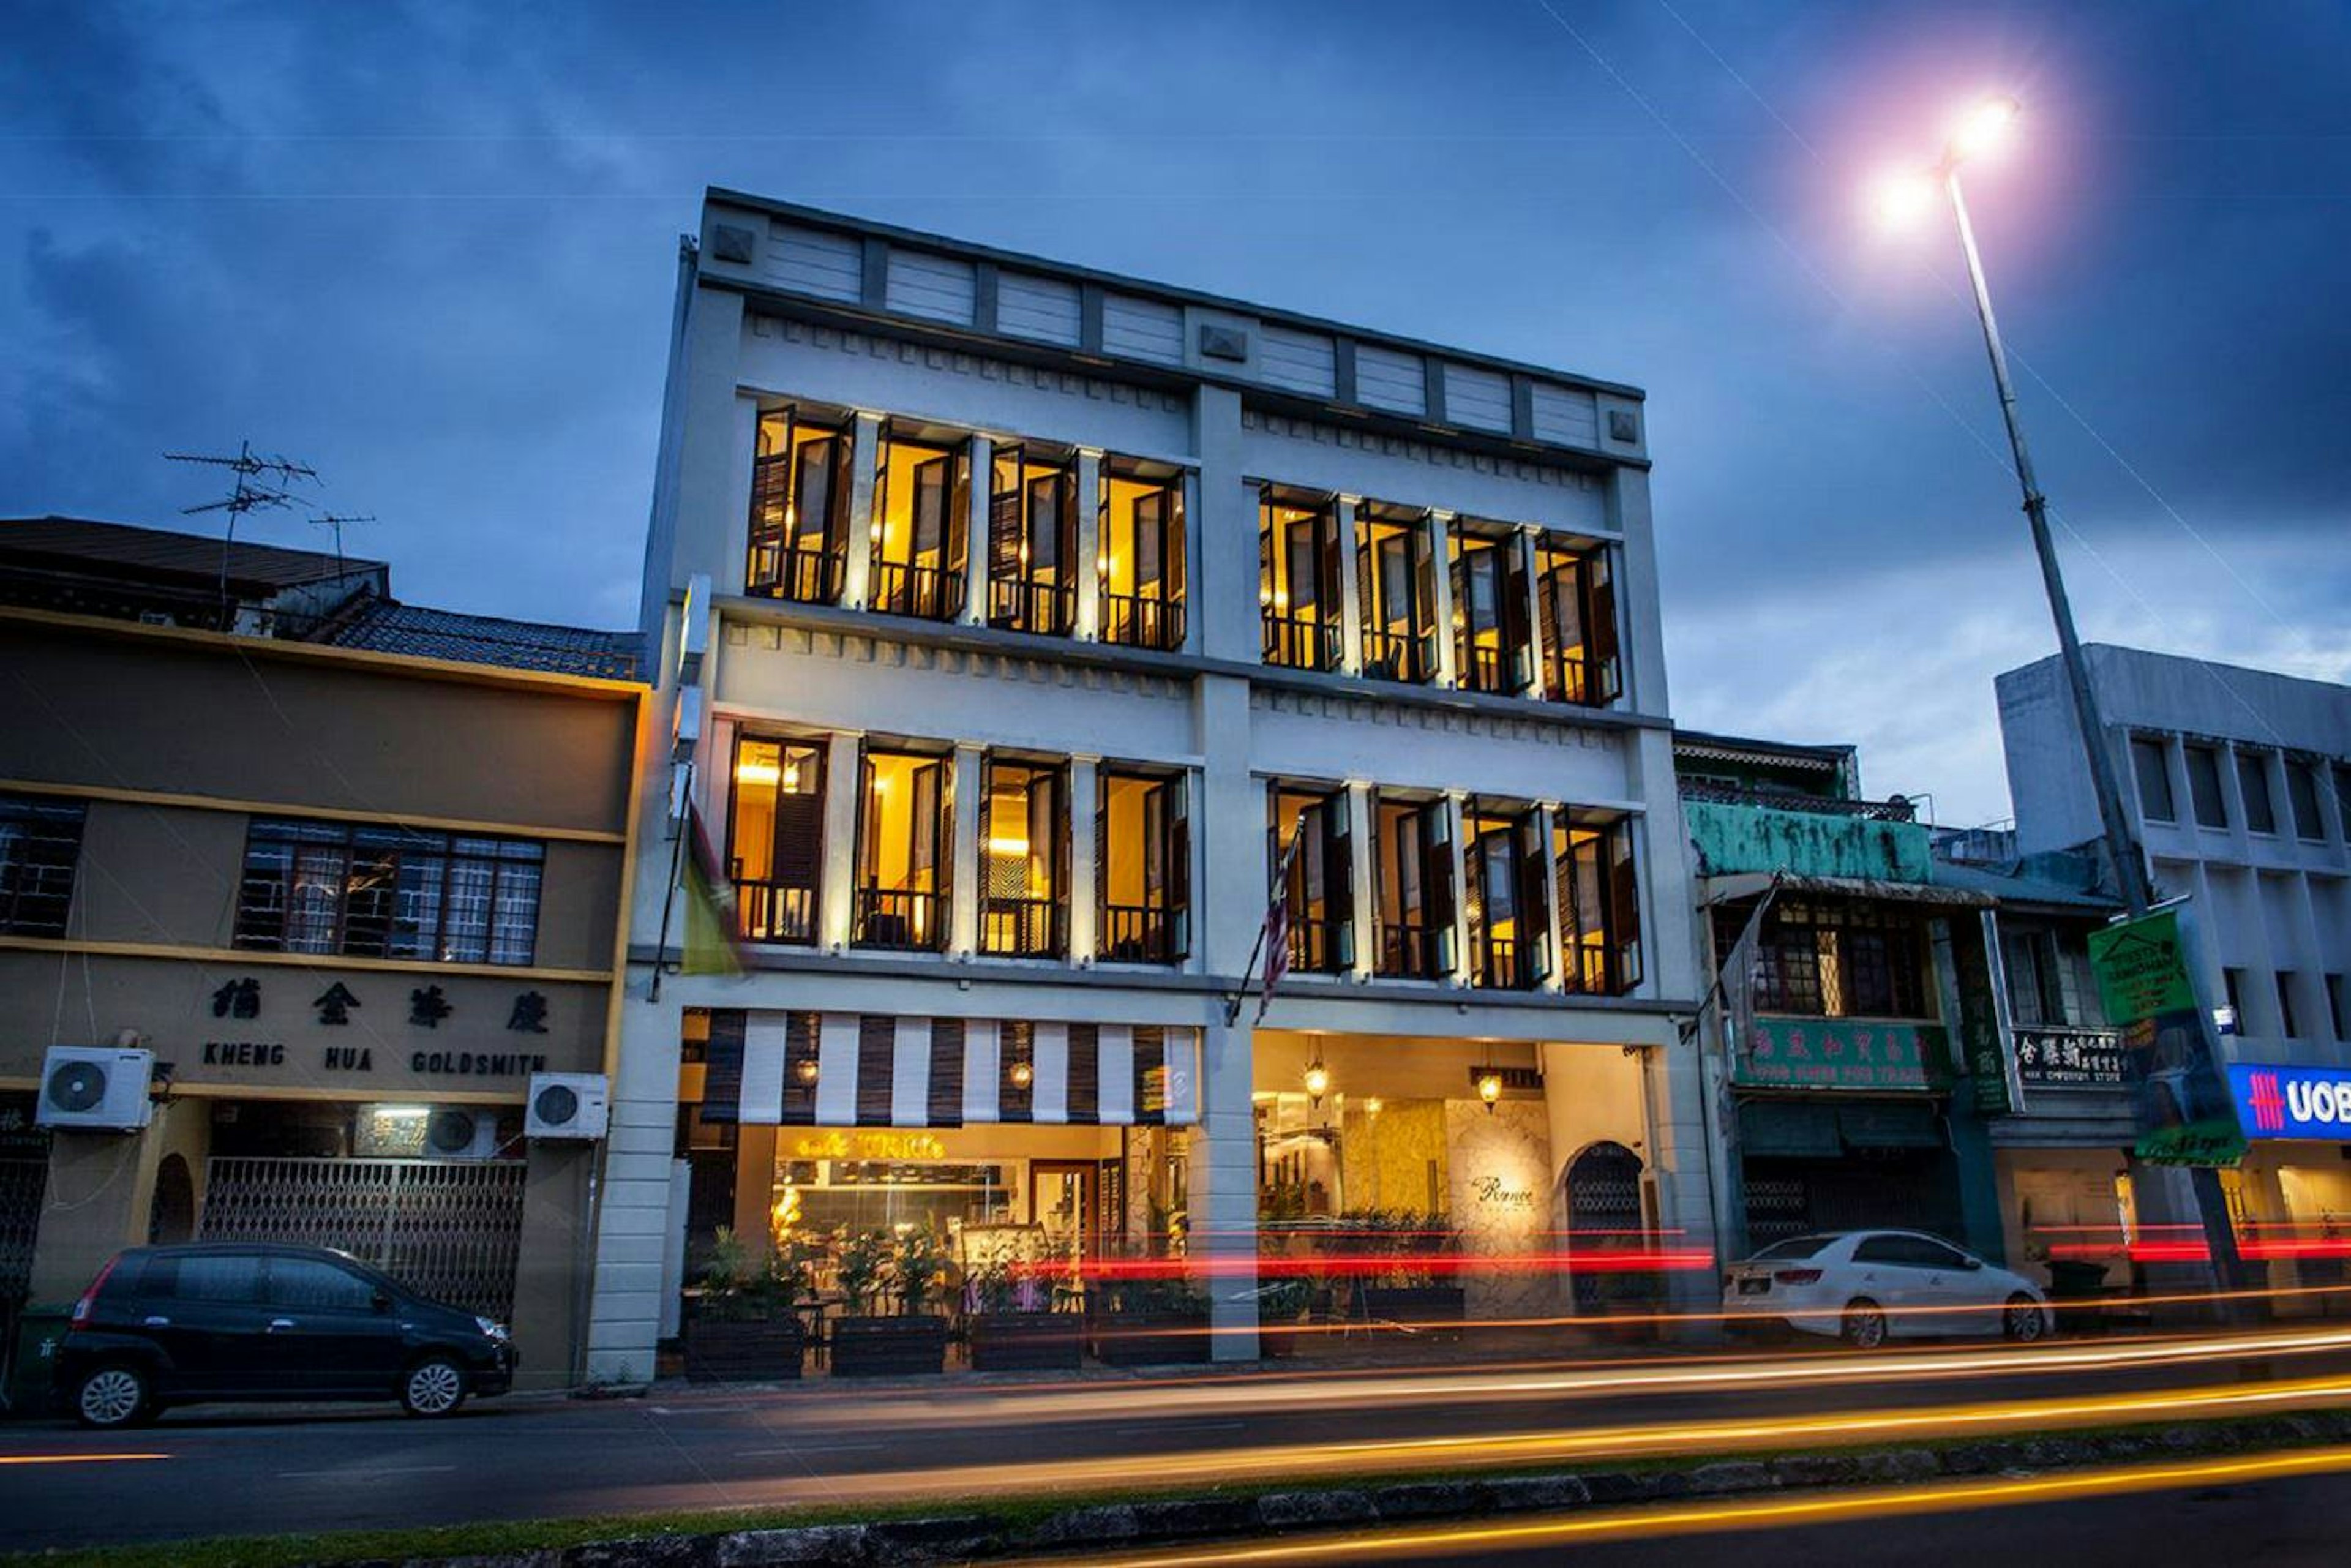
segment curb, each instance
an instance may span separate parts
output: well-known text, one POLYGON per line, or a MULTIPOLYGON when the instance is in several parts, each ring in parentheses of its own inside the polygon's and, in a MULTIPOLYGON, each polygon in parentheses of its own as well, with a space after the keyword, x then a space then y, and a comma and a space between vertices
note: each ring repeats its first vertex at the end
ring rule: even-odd
POLYGON ((1020 1552, 1046 1552, 1482 1516, 1727 1497, 1764 1491, 1917 1483, 1938 1477, 1969 1477, 2351 1440, 2351 1409, 2224 1422, 1884 1449, 1712 1459, 1684 1469, 1636 1469, 1418 1480, 1073 1506, 1021 1521, 981 1510, 890 1520, 620 1539, 536 1551, 371 1563, 364 1568, 862 1568, 867 1565, 956 1563, 1020 1552))

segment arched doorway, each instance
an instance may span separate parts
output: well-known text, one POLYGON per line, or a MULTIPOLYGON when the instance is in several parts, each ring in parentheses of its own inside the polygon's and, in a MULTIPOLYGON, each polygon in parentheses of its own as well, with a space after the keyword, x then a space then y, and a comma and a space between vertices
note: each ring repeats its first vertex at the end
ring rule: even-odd
POLYGON ((152 1244, 173 1244, 193 1240, 195 1229, 195 1196, 191 1169, 184 1156, 176 1153, 166 1155, 159 1164, 151 1209, 149 1241, 152 1244))
POLYGON ((1639 1276, 1621 1274, 1609 1269, 1574 1269, 1573 1260, 1578 1254, 1639 1249, 1645 1240, 1641 1186, 1642 1160, 1632 1149, 1610 1140, 1587 1145, 1569 1164, 1562 1178, 1575 1311, 1580 1314, 1594 1313, 1608 1301, 1625 1299, 1626 1291, 1646 1283, 1639 1276))

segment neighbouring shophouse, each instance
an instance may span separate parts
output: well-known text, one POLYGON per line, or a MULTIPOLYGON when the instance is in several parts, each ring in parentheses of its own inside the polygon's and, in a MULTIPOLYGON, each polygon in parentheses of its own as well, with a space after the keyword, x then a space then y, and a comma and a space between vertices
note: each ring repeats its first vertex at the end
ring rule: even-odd
MULTIPOLYGON (((2279 1289, 2341 1284, 2351 1241, 2351 1003, 2345 995, 2351 957, 2351 687, 2124 647, 2091 645, 2085 653, 2131 825, 2158 899, 2185 899, 2198 936, 2192 955, 2203 997, 2223 1016, 2222 1059, 2250 1150, 2238 1168, 2220 1172, 2241 1251, 2279 1289)), ((2069 691, 2053 658, 2002 674, 1996 685, 2019 850, 2028 855, 2103 842, 2069 691)), ((2282 1312, 2330 1299, 2283 1297, 2282 1312)))
POLYGON ((1980 966, 1982 919, 1994 896, 1938 877, 1928 830, 1906 798, 1865 799, 1853 747, 1800 745, 1681 731, 1674 740, 1680 796, 1694 859, 1698 937, 1725 987, 1724 1027, 1709 1030, 1719 1197, 1728 1256, 1810 1230, 1890 1225, 1940 1234, 1997 1260, 2004 1255, 1989 1134, 1958 1049, 1968 950, 1980 966), (1726 969, 1760 907, 1747 1009, 1735 1004, 1739 968, 1726 969))
POLYGON ((1171 1260, 1210 1291, 1218 1356, 1253 1355, 1259 1264, 1382 1218, 1467 1249, 1472 1316, 1553 1318, 1576 1309, 1576 1241, 1668 1232, 1696 1263, 1673 1278, 1700 1296, 1712 1279, 1694 1055, 1673 1045, 1697 998, 1658 623, 1642 393, 1630 387, 743 195, 714 191, 684 250, 644 601, 662 717, 684 761, 650 767, 590 1359, 598 1376, 643 1379, 676 1317, 688 1244, 927 1223, 964 1261, 980 1239, 1061 1265, 1081 1291, 1113 1257, 1171 1260), (741 974, 672 973, 678 824, 690 805, 732 891, 741 974), (1254 996, 1228 1019, 1280 866, 1284 977, 1261 1020, 1254 996))
POLYGON ((461 614, 398 601, 383 563, 123 525, 43 517, 0 520, 0 1294, 8 1307, 70 1302, 117 1249, 152 1240, 271 1239, 340 1246, 425 1292, 514 1322, 526 1381, 560 1385, 575 1374, 586 1295, 595 1109, 611 1066, 641 711, 636 637, 461 614))

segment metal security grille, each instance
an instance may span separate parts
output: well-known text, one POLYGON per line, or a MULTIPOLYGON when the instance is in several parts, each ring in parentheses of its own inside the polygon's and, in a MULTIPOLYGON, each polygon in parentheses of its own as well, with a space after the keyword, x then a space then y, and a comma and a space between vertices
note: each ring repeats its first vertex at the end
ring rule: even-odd
POLYGON ((223 1156, 209 1159, 199 1236, 204 1240, 273 1241, 326 1246, 346 1250, 423 1294, 502 1320, 511 1312, 522 1218, 526 1168, 523 1161, 455 1162, 223 1156))
POLYGON ((49 1138, 46 1132, 26 1125, 8 1126, 10 1120, 30 1121, 0 1109, 0 1324, 8 1322, 15 1310, 23 1304, 26 1295, 46 1186, 49 1138))

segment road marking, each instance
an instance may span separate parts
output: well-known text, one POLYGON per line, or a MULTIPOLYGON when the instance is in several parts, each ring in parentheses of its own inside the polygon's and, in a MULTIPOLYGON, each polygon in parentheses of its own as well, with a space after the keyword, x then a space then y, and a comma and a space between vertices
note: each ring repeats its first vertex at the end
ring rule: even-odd
POLYGON ((139 1452, 115 1453, 99 1452, 84 1454, 29 1455, 0 1456, 0 1466, 42 1466, 164 1460, 174 1457, 169 1454, 139 1452))
POLYGON ((1178 1422, 1117 1427, 1112 1429, 1114 1436, 1158 1435, 1176 1435, 1242 1429, 1249 1424, 1243 1420, 1178 1422))
POLYGON ((818 1439, 799 1446, 758 1448, 737 1451, 737 1457, 771 1457, 775 1456, 816 1457, 835 1453, 878 1450, 891 1446, 887 1441, 873 1441, 852 1443, 836 1443, 818 1439))
POLYGON ((348 1479, 363 1479, 371 1477, 450 1472, 459 1469, 455 1465, 441 1465, 391 1467, 367 1466, 356 1464, 329 1469, 277 1471, 277 1479, 310 1479, 330 1477, 348 1479))

